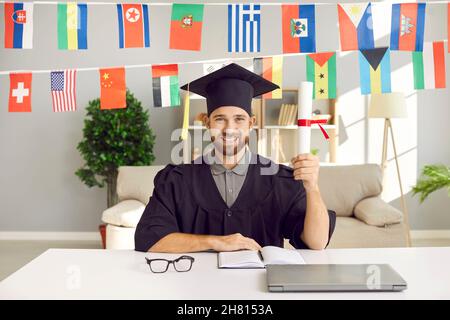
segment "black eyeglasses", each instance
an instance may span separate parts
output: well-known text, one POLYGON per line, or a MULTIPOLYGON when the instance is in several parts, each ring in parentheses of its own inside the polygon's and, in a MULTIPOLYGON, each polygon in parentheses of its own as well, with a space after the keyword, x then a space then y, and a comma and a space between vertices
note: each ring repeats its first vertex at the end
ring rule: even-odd
POLYGON ((156 259, 151 259, 145 258, 148 265, 153 273, 163 273, 167 271, 170 264, 173 264, 174 268, 177 272, 186 272, 191 270, 193 263, 195 259, 190 256, 184 255, 174 260, 170 260, 158 258, 156 259))

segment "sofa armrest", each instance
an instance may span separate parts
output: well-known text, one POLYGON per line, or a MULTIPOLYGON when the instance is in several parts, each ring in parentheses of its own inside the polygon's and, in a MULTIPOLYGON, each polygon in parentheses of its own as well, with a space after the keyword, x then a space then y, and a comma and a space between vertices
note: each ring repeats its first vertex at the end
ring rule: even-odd
POLYGON ((364 222, 369 225, 380 227, 392 224, 400 223, 403 219, 403 215, 401 211, 390 205, 378 197, 369 197, 364 199, 357 203, 354 209, 354 214, 356 218, 364 222))
POLYGON ((117 226, 128 227, 136 227, 145 209, 145 204, 137 200, 130 199, 121 201, 115 205, 103 211, 102 217, 102 221, 105 223, 117 226))

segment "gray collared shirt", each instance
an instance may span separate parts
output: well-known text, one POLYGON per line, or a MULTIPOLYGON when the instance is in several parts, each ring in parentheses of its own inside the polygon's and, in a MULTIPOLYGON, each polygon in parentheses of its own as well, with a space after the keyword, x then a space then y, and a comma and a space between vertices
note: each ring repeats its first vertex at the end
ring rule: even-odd
POLYGON ((244 154, 238 163, 234 168, 230 170, 226 168, 220 163, 214 163, 210 165, 211 170, 213 178, 220 193, 223 199, 228 206, 231 207, 237 198, 240 191, 244 182, 248 169, 251 157, 251 153, 247 147, 244 154))

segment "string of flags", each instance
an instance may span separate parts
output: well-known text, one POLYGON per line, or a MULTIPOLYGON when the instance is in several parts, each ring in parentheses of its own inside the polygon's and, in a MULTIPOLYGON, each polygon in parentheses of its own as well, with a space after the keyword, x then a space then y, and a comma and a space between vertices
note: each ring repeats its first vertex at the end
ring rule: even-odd
MULTIPOLYGON (((352 4, 337 4, 341 51, 358 51, 361 94, 382 93, 391 92, 391 76, 390 53, 397 50, 410 51, 414 75, 413 80, 415 90, 445 88, 445 58, 444 41, 424 42, 423 37, 426 5, 422 3, 412 3, 392 4, 390 47, 376 47, 374 38, 375 21, 371 3, 352 4)), ((315 5, 310 4, 292 5, 281 4, 283 32, 282 54, 253 59, 252 71, 282 87, 283 55, 306 54, 306 79, 314 83, 313 99, 336 99, 336 79, 337 71, 336 52, 316 52, 315 25, 315 5)), ((228 4, 228 52, 259 52, 261 48, 261 4, 228 4)), ((205 4, 173 4, 170 26, 170 49, 200 50, 205 4)), ((150 34, 149 25, 151 4, 116 4, 117 8, 120 48, 150 47, 150 34)), ((88 4, 70 3, 57 3, 58 39, 58 48, 64 50, 76 50, 87 49, 87 16, 88 4)), ((5 3, 5 48, 32 48, 33 30, 33 3, 17 3, 5 3)), ((154 107, 174 107, 180 105, 179 78, 179 64, 151 65, 152 90, 154 107)), ((126 84, 125 67, 99 69, 101 109, 126 108, 126 84)), ((76 70, 51 70, 50 75, 53 112, 76 111, 76 70)), ((9 72, 10 80, 9 102, 8 107, 9 112, 31 112, 32 72, 9 72)), ((223 63, 203 63, 205 74, 224 66, 223 63)), ((267 99, 282 99, 282 90, 276 90, 258 98, 267 99)), ((447 3, 447 11, 450 16, 450 3, 447 3)))
MULTIPOLYGON (((426 10, 427 3, 408 3, 392 4, 389 12, 383 13, 383 21, 375 16, 372 3, 348 3, 336 5, 339 25, 340 51, 375 49, 374 31, 384 26, 386 18, 391 17, 390 50, 415 51, 423 51, 426 10)), ((316 53, 316 4, 279 4, 281 12, 282 47, 280 51, 284 53, 316 53)), ((261 11, 261 4, 228 4, 227 12, 223 9, 228 18, 228 52, 260 52, 262 45, 261 26, 263 22, 261 11)), ((169 49, 201 51, 204 9, 208 4, 183 4, 173 3, 171 16, 169 49)), ((67 3, 57 3, 56 10, 57 16, 58 50, 84 50, 88 48, 88 7, 92 4, 69 2, 67 3)), ((117 23, 119 48, 147 48, 151 47, 150 28, 151 13, 149 8, 154 4, 137 4, 117 4, 117 23)), ((31 49, 33 45, 33 2, 4 2, 5 48, 24 49, 31 49)))

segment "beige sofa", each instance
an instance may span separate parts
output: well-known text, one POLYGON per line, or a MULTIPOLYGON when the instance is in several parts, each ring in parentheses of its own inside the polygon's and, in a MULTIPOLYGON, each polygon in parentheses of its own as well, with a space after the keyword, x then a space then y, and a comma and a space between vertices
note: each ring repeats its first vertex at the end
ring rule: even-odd
MULTIPOLYGON (((406 246, 407 242, 405 225, 402 221, 402 213, 379 198, 382 189, 381 184, 381 171, 379 166, 375 164, 364 164, 347 166, 322 166, 320 170, 319 181, 322 197, 328 208, 334 210, 337 215, 336 229, 328 248, 388 247, 397 247, 406 246)), ((131 167, 125 166, 119 168, 117 187, 119 203, 103 212, 102 220, 107 224, 106 237, 106 249, 133 249, 135 228, 153 191, 153 181, 156 173, 165 166, 151 166, 131 167)))

